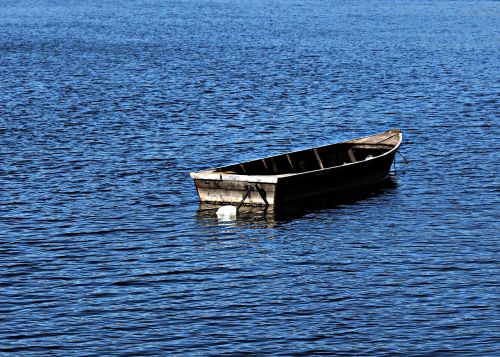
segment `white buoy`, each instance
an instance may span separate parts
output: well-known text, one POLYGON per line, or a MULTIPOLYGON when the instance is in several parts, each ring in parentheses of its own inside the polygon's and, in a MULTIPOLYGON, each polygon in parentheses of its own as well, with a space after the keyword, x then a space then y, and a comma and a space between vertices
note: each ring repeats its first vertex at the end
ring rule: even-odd
POLYGON ((219 208, 216 213, 219 220, 225 220, 223 221, 231 220, 235 220, 237 216, 237 207, 232 205, 226 205, 219 208))

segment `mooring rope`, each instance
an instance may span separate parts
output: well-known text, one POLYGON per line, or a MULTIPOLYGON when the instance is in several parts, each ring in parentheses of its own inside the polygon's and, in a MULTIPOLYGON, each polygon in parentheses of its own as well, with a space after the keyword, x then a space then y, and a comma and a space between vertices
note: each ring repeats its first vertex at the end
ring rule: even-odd
POLYGON ((260 187, 256 184, 255 187, 259 193, 264 202, 265 202, 266 206, 269 206, 269 204, 266 197, 267 195, 265 190, 260 187))
POLYGON ((267 196, 266 191, 262 188, 255 184, 255 187, 248 185, 246 186, 246 190, 242 200, 240 202, 237 206, 236 208, 237 212, 243 204, 245 200, 252 191, 256 190, 260 195, 264 202, 266 206, 266 207, 270 205, 269 204, 267 200, 267 196))
MULTIPOLYGON (((397 169, 396 160, 396 156, 394 156, 392 164, 393 164, 394 173, 396 174, 398 173, 397 169)), ((411 162, 403 156, 399 151, 396 151, 396 153, 397 153, 402 157, 404 161, 403 162, 404 165, 407 165, 411 162)))
POLYGON ((403 159, 404 160, 404 164, 407 165, 411 162, 403 156, 399 151, 400 150, 396 151, 403 159))
POLYGON ((240 208, 243 204, 243 203, 248 196, 251 191, 253 191, 253 187, 249 185, 247 185, 245 194, 244 194, 243 198, 239 204, 237 205, 236 209, 238 212, 240 208))

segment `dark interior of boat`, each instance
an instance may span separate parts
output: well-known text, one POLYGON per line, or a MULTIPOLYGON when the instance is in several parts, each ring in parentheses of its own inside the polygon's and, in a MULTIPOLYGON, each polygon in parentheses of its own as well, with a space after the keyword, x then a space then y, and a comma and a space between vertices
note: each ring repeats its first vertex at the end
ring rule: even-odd
POLYGON ((352 144, 341 143, 310 149, 295 152, 251 161, 219 168, 215 171, 233 174, 250 175, 275 175, 304 172, 329 168, 351 163, 362 161, 379 156, 391 150, 392 146, 388 145, 352 144))

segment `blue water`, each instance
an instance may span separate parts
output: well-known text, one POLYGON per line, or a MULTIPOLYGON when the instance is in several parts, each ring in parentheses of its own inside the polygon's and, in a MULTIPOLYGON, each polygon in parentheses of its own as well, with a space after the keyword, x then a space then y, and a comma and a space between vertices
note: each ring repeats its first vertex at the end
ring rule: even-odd
POLYGON ((265 0, 6 1, 0 1, 0 355, 18 356, 191 355, 377 355, 476 356, 496 355, 500 349, 500 229, 499 192, 500 2, 490 1, 327 1, 265 0), (411 161, 406 167, 398 157, 396 185, 357 202, 307 211, 293 219, 279 220, 255 213, 229 223, 218 222, 213 211, 199 211, 196 191, 187 173, 196 170, 375 133, 391 128, 404 129, 403 155, 411 161))

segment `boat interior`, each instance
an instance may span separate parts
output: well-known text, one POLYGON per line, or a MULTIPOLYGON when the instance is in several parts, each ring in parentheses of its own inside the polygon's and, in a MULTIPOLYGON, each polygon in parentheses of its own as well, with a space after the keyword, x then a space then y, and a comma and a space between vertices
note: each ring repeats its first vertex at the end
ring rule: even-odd
POLYGON ((379 144, 366 144, 339 143, 275 156, 222 167, 215 170, 217 172, 230 174, 253 175, 276 175, 298 173, 330 168, 371 159, 381 155, 393 149, 395 145, 379 144))

